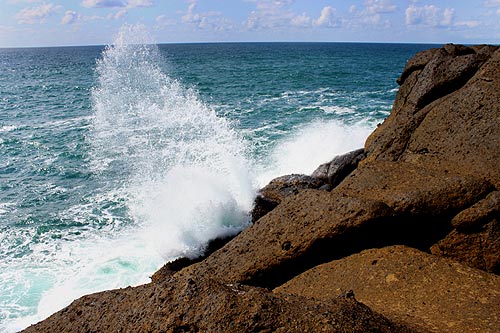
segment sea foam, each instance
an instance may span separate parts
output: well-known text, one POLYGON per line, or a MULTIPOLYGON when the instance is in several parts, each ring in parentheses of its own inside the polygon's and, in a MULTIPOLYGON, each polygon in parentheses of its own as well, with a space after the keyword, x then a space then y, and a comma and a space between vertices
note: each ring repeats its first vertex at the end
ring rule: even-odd
MULTIPOLYGON (((0 331, 16 331, 44 318, 83 295, 103 290, 136 285, 148 282, 149 276, 165 262, 180 256, 196 257, 202 253, 204 245, 211 239, 236 233, 248 225, 254 190, 248 169, 250 164, 246 156, 246 145, 228 120, 217 116, 213 110, 201 102, 196 92, 168 76, 160 65, 166 63, 142 26, 123 26, 114 44, 106 48, 96 65, 97 83, 92 92, 93 116, 90 123, 87 139, 91 148, 89 162, 96 182, 106 184, 99 193, 67 211, 79 226, 65 230, 60 234, 45 233, 37 244, 31 246, 33 263, 15 259, 10 261, 9 268, 0 275, 14 281, 8 302, 23 307, 6 311, 7 322, 0 327, 0 331), (107 202, 125 212, 128 220, 107 213, 107 202), (92 224, 83 217, 94 216, 97 207, 102 216, 95 216, 96 223, 92 224), (21 303, 23 296, 26 302, 39 305, 36 312, 21 303), (24 313, 23 317, 10 317, 10 313, 24 313), (25 290, 22 296, 16 290, 25 290)), ((33 231, 21 237, 30 245, 37 234, 33 231)))

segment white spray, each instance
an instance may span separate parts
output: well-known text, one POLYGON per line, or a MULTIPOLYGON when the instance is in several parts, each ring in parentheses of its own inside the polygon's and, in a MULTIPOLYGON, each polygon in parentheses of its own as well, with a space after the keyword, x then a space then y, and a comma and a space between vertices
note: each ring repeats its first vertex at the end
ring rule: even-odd
POLYGON ((166 260, 179 256, 198 256, 204 243, 213 238, 236 233, 248 223, 248 212, 251 208, 253 193, 247 166, 244 141, 238 136, 226 119, 217 116, 215 112, 202 103, 196 93, 165 74, 160 67, 162 60, 157 47, 143 42, 148 40, 145 29, 137 26, 126 26, 122 30, 116 43, 106 50, 97 67, 99 78, 98 85, 93 92, 95 119, 92 134, 97 160, 104 168, 120 167, 127 176, 128 205, 134 220, 141 225, 143 237, 152 242, 166 260))

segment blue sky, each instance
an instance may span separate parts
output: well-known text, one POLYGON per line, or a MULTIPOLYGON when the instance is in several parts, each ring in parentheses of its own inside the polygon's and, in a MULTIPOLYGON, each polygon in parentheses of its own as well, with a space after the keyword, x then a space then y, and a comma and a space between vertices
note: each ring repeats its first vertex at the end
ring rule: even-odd
POLYGON ((0 47, 80 45, 110 44, 122 24, 141 23, 149 29, 158 43, 183 42, 280 41, 341 41, 364 42, 457 43, 500 43, 500 0, 413 0, 407 1, 385 0, 65 0, 0 0, 0 47))

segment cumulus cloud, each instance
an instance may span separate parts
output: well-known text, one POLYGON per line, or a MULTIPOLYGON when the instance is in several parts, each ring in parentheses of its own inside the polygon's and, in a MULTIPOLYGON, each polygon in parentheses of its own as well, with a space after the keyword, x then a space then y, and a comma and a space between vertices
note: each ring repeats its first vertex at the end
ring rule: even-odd
POLYGON ((453 24, 455 14, 455 10, 451 8, 442 9, 434 5, 424 5, 419 7, 413 3, 405 10, 405 21, 406 25, 410 27, 415 26, 427 27, 440 28, 452 26, 453 24))
POLYGON ((191 0, 189 4, 188 8, 185 14, 181 17, 181 21, 188 24, 200 29, 210 29, 216 31, 233 30, 234 26, 232 22, 228 19, 222 16, 222 13, 216 11, 200 12, 197 11, 197 0, 191 0))
POLYGON ((289 7, 293 4, 293 0, 248 0, 251 2, 255 3, 256 9, 251 12, 244 24, 246 28, 251 30, 266 29, 270 29, 289 26, 302 27, 311 25, 311 18, 305 13, 298 14, 292 11, 289 7))
POLYGON ((390 20, 384 19, 384 15, 392 13, 397 10, 397 6, 393 4, 390 0, 366 0, 363 6, 360 10, 355 6, 350 6, 349 13, 354 16, 350 19, 349 26, 359 26, 363 27, 372 26, 376 26, 385 28, 390 27, 390 20))
POLYGON ((24 8, 14 16, 20 24, 35 24, 44 22, 46 18, 56 13, 61 10, 61 6, 56 5, 49 3, 44 3, 36 7, 24 8))
POLYGON ((336 11, 336 9, 330 6, 325 6, 321 11, 320 15, 317 19, 313 20, 313 24, 314 26, 323 27, 334 27, 337 25, 334 21, 334 15, 336 11))
POLYGON ((150 0, 83 0, 82 3, 83 6, 89 8, 127 8, 148 7, 153 6, 153 2, 150 0))
POLYGON ((75 11, 67 10, 69 11, 66 11, 62 19, 61 20, 61 24, 65 25, 69 25, 74 23, 78 20, 79 16, 75 11))

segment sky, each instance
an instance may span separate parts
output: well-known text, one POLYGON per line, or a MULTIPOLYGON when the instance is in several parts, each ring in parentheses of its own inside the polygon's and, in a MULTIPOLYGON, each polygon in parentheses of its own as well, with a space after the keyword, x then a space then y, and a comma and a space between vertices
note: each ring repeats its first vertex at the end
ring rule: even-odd
POLYGON ((158 43, 288 41, 361 42, 443 43, 455 43, 474 44, 483 43, 500 44, 500 0, 410 0, 406 1, 390 0, 0 0, 0 47, 22 47, 111 44, 122 24, 141 24, 146 26, 158 43))

